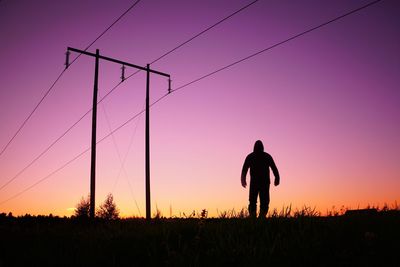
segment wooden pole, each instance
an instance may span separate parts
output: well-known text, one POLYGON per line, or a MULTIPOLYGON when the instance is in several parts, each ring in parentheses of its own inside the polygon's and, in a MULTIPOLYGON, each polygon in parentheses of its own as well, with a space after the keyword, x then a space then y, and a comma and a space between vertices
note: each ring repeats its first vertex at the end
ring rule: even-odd
POLYGON ((96 49, 95 66, 94 89, 93 98, 92 121, 92 129, 91 152, 91 168, 90 191, 90 218, 94 220, 95 214, 95 185, 96 163, 96 136, 97 114, 97 106, 98 84, 98 80, 99 58, 99 49, 96 49))
POLYGON ((146 117, 145 144, 146 142, 145 149, 145 169, 146 175, 145 173, 146 179, 146 219, 149 220, 151 219, 151 211, 150 190, 150 128, 149 130, 150 126, 149 102, 150 102, 149 98, 150 76, 150 67, 148 63, 146 71, 147 72, 146 93, 146 117))

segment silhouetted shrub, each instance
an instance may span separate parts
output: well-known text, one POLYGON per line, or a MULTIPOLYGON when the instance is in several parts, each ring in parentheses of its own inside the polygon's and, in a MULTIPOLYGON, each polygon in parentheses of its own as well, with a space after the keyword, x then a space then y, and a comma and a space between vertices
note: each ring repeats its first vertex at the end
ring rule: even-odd
POLYGON ((98 211, 97 212, 97 216, 103 219, 112 220, 118 219, 119 217, 119 210, 118 210, 114 201, 113 196, 110 192, 107 196, 105 201, 100 206, 98 211))
POLYGON ((80 201, 76 206, 74 214, 77 218, 89 218, 90 203, 90 199, 89 195, 86 199, 82 197, 80 201))

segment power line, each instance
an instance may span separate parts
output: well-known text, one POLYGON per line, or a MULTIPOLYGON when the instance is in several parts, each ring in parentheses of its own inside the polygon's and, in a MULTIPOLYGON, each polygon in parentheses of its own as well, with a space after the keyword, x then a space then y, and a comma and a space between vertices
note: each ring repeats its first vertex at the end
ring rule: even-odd
POLYGON ((217 73, 240 63, 256 56, 274 48, 281 45, 286 43, 313 31, 328 25, 329 24, 348 16, 359 11, 375 4, 383 0, 376 0, 356 9, 353 10, 335 18, 328 21, 317 26, 311 28, 293 36, 284 40, 273 45, 258 51, 250 55, 240 59, 234 62, 223 67, 198 78, 171 91, 172 92, 178 91, 179 90, 187 86, 217 73))
MULTIPOLYGON (((227 16, 210 26, 195 35, 187 40, 181 43, 172 49, 157 58, 150 62, 150 64, 153 64, 170 54, 180 48, 187 44, 195 39, 200 36, 219 25, 220 24, 225 21, 249 7, 255 3, 259 1, 260 0, 256 0, 246 5, 227 16)), ((136 70, 133 74, 129 75, 126 79, 128 79, 133 76, 140 72, 140 70, 136 70)))
POLYGON ((249 7, 255 3, 259 1, 260 0, 256 0, 244 6, 238 10, 234 12, 226 17, 205 29, 197 34, 186 41, 180 44, 171 50, 167 52, 151 62, 150 64, 152 64, 158 61, 176 50, 195 39, 201 35, 215 27, 225 21, 244 10, 249 7))
MULTIPOLYGON (((180 86, 170 92, 175 92, 204 79, 229 68, 262 53, 272 49, 278 46, 290 41, 303 35, 311 32, 338 20, 375 4, 383 0, 377 0, 339 16, 326 22, 314 27, 300 33, 257 52, 236 61, 218 69, 200 77, 192 81, 180 86)), ((45 180, 49 178, 54 174, 64 168, 78 158, 83 154, 90 150, 89 148, 59 168, 29 187, 0 203, 1 205, 17 197, 45 180)), ((105 136, 95 144, 97 144, 101 142, 128 124, 136 118, 145 112, 145 110, 143 110, 138 113, 116 128, 109 134, 105 136)), ((152 107, 162 100, 166 97, 171 95, 167 93, 159 98, 149 106, 152 107)))
MULTIPOLYGON (((207 32, 224 22, 232 17, 237 14, 246 9, 255 3, 259 1, 260 0, 256 0, 244 6, 227 16, 210 26, 198 33, 193 36, 187 40, 181 43, 172 49, 157 58, 150 62, 150 64, 153 64, 170 54, 180 48, 197 38, 207 32)), ((137 70, 132 74, 128 76, 125 80, 130 78, 140 72, 140 70, 137 70)), ((117 88, 113 88, 108 94, 109 94, 114 90, 117 88)))
MULTIPOLYGON (((208 31, 214 28, 223 22, 244 10, 260 0, 256 0, 246 5, 227 16, 210 26, 195 35, 182 43, 178 45, 164 54, 151 62, 152 64, 160 60, 178 49, 192 41, 208 31)), ((70 127, 58 138, 52 143, 41 153, 19 172, 8 181, 0 187, 0 190, 7 186, 10 183, 17 178, 39 159, 48 151, 64 136, 76 126, 84 117, 90 113, 92 109, 90 109, 82 116, 70 127)), ((120 86, 122 82, 117 83, 111 90, 104 95, 97 104, 101 103, 102 101, 112 93, 120 86)), ((137 1, 125 12, 111 25, 106 30, 110 29, 116 22, 141 0, 137 1)), ((97 40, 107 31, 104 31, 99 37, 88 46, 86 47, 85 51, 97 40)), ((141 70, 139 70, 124 79, 126 80, 137 74, 141 70)), ((77 54, 79 55, 70 63, 71 64, 76 61, 81 54, 77 54)), ((63 75, 61 74, 58 79, 63 75)), ((42 98, 44 99, 46 95, 42 98)))
POLYGON ((2 155, 12 142, 22 129, 30 118, 31 118, 34 113, 50 92, 65 72, 66 70, 65 68, 59 75, 40 100, 34 108, 20 126, 9 141, 7 143, 4 147, 0 153, 0 157, 2 155))
MULTIPOLYGON (((93 110, 91 109, 90 109, 84 114, 73 124, 62 134, 55 140, 45 149, 30 162, 15 175, 0 187, 0 191, 1 190, 21 175, 31 166, 37 161, 55 145, 81 121, 93 110)), ((98 103, 101 103, 104 99, 106 97, 104 97, 100 99, 98 103)), ((119 86, 120 83, 119 83, 115 86, 119 86)))
MULTIPOLYGON (((376 0, 346 13, 319 25, 311 28, 293 36, 288 38, 273 45, 258 51, 250 55, 233 62, 218 69, 202 76, 172 90, 171 89, 171 93, 178 91, 190 85, 200 81, 206 78, 231 67, 247 60, 263 53, 272 49, 276 47, 284 44, 295 39, 313 31, 328 25, 329 24, 348 16, 359 11, 375 4, 383 0, 376 0)), ((163 99, 169 95, 168 93, 158 99, 154 102, 153 102, 152 106, 156 104, 163 99)))
POLYGON ((120 20, 132 9, 142 0, 138 0, 135 2, 123 13, 107 28, 93 41, 83 50, 86 51, 88 49, 99 39, 110 29, 120 20))
MULTIPOLYGON (((128 151, 122 159, 121 153, 118 146, 116 141, 115 136, 112 132, 111 124, 106 110, 106 106, 104 102, 102 104, 104 115, 106 119, 107 125, 111 134, 112 140, 121 165, 121 167, 116 180, 118 181, 118 179, 122 171, 124 172, 125 176, 124 176, 128 184, 130 191, 132 197, 138 210, 140 216, 142 214, 141 213, 135 197, 133 191, 131 184, 129 181, 127 172, 124 166, 129 150, 132 144, 133 138, 134 134, 135 135, 138 124, 137 120, 136 126, 134 130, 134 132, 131 138, 131 141, 128 147, 128 151)), ((115 182, 113 189, 114 189, 116 184, 115 182)))
POLYGON ((5 200, 1 202, 0 201, 0 205, 1 205, 15 198, 16 198, 22 194, 33 188, 49 178, 66 167, 73 162, 79 158, 87 152, 90 151, 90 147, 84 151, 79 154, 69 161, 67 162, 63 165, 49 174, 45 176, 30 186, 21 191, 17 193, 5 200))
MULTIPOLYGON (((110 29, 120 20, 133 8, 142 0, 138 0, 135 2, 123 13, 108 27, 93 41, 82 51, 86 51, 110 29)), ((82 54, 81 53, 77 55, 69 65, 70 65, 76 61, 82 54)))
MULTIPOLYGON (((53 171, 49 174, 45 176, 30 186, 21 191, 17 193, 5 200, 1 202, 0 201, 0 206, 9 201, 17 197, 36 186, 48 179, 55 174, 63 169, 89 151, 90 151, 91 147, 90 147, 85 150, 77 155, 72 159, 67 162, 60 167, 53 171)), ((97 140, 96 145, 100 143, 122 128, 144 113, 146 111, 144 110, 143 110, 138 113, 116 128, 108 134, 98 141, 97 140)))
MULTIPOLYGON (((56 84, 60 79, 63 75, 65 73, 66 69, 65 69, 61 71, 61 72, 39 101, 20 126, 0 152, 0 156, 3 154, 16 137, 19 133, 24 127, 25 125, 45 99, 49 94, 56 84)), ((134 7, 142 0, 138 0, 134 3, 121 15, 108 27, 93 41, 86 47, 84 51, 88 49, 99 39, 110 29, 124 16, 134 7)), ((69 65, 73 64, 80 56, 82 54, 79 54, 69 65)))

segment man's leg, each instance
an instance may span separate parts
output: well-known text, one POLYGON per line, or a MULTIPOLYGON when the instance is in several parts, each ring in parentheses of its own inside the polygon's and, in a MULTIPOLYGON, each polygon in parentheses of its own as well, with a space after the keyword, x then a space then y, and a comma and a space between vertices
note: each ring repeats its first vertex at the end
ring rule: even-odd
POLYGON ((258 188, 255 184, 250 182, 249 197, 249 206, 248 208, 250 217, 256 217, 257 203, 258 192, 258 188))
POLYGON ((259 218, 265 218, 268 212, 270 199, 269 190, 270 184, 266 183, 260 187, 260 213, 259 218))

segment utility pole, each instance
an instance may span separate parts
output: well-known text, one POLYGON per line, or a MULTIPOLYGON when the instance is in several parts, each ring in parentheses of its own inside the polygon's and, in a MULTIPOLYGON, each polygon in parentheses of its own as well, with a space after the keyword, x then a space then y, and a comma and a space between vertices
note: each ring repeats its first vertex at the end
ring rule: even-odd
POLYGON ((151 211, 150 190, 150 137, 150 125, 149 119, 150 121, 149 111, 150 113, 149 106, 149 98, 150 76, 150 68, 149 64, 147 64, 146 73, 147 71, 146 80, 147 80, 146 85, 146 118, 145 143, 145 151, 146 149, 145 155, 146 159, 145 160, 145 170, 146 202, 146 219, 150 219, 151 217, 151 211))
POLYGON ((98 49, 96 49, 96 54, 74 48, 68 47, 66 54, 66 68, 69 68, 69 59, 70 51, 85 55, 90 56, 95 58, 95 68, 94 91, 93 99, 92 120, 91 166, 90 195, 90 218, 94 219, 95 213, 95 178, 96 156, 96 132, 97 110, 98 79, 99 59, 100 59, 116 63, 122 65, 122 73, 121 80, 125 81, 125 68, 126 66, 145 71, 147 75, 146 84, 146 124, 145 137, 146 141, 145 148, 145 170, 146 210, 146 219, 151 220, 151 210, 150 187, 150 116, 149 112, 150 104, 150 73, 168 77, 168 93, 171 93, 171 84, 170 75, 165 73, 150 69, 150 65, 148 64, 144 67, 129 63, 109 57, 101 56, 98 49))
POLYGON ((98 81, 99 59, 99 49, 96 49, 95 64, 94 88, 93 98, 92 119, 92 127, 91 150, 91 162, 90 185, 90 218, 94 220, 95 214, 95 187, 96 165, 96 141, 97 111, 97 107, 98 85, 98 81))

